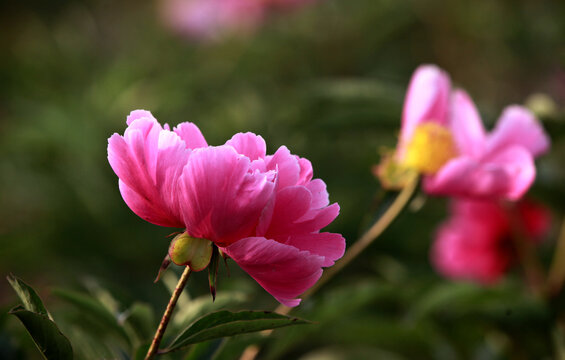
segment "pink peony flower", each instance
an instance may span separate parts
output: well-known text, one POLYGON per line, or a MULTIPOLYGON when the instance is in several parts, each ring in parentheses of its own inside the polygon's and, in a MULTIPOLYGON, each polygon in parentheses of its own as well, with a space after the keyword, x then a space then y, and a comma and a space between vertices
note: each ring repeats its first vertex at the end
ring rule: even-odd
MULTIPOLYGON (((511 239, 512 233, 511 221, 508 213, 499 203, 490 201, 456 200, 452 202, 450 218, 439 227, 431 253, 432 262, 439 272, 449 278, 463 280, 470 280, 485 284, 491 284, 500 279, 514 261, 516 256, 513 244, 511 239)), ((523 200, 516 204, 518 216, 526 236, 531 241, 539 242, 550 226, 550 215, 547 209, 531 201, 523 200)))
POLYGON ((295 298, 313 285, 322 274, 322 267, 329 267, 344 254, 345 240, 340 234, 321 233, 320 229, 332 222, 339 213, 338 203, 330 204, 324 181, 312 178, 313 173, 310 161, 292 154, 284 145, 272 155, 266 155, 266 145, 263 138, 252 133, 236 134, 222 146, 208 146, 199 129, 192 123, 181 123, 171 131, 168 125, 162 127, 149 111, 137 110, 129 114, 124 135, 115 134, 109 139, 108 158, 111 166, 119 178, 119 187, 123 198, 132 211, 145 220, 160 226, 184 228, 190 237, 209 240, 234 261, 282 304, 295 307, 301 301, 295 298))
POLYGON ((519 199, 529 188, 533 182, 536 174, 534 158, 548 150, 550 142, 542 127, 532 113, 524 107, 514 105, 506 108, 493 131, 489 133, 485 131, 478 112, 469 96, 462 90, 451 91, 449 78, 447 74, 435 66, 427 65, 418 68, 412 77, 406 97, 402 119, 402 126, 399 143, 395 156, 396 163, 415 170, 426 175, 423 183, 425 191, 431 194, 486 199, 519 199))
POLYGON ((248 32, 253 30, 264 21, 271 11, 282 10, 289 10, 316 0, 159 0, 163 21, 174 30, 180 33, 198 39, 208 40, 216 38, 229 31, 248 32))

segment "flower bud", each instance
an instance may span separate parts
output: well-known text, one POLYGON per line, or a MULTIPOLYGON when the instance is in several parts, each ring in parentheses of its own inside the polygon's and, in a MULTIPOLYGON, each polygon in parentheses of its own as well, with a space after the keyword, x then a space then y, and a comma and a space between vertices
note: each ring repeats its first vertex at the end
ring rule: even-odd
POLYGON ((206 239, 190 237, 187 232, 177 235, 172 241, 168 251, 171 261, 178 265, 187 265, 194 271, 200 271, 206 268, 210 262, 213 250, 213 246, 212 242, 206 239))

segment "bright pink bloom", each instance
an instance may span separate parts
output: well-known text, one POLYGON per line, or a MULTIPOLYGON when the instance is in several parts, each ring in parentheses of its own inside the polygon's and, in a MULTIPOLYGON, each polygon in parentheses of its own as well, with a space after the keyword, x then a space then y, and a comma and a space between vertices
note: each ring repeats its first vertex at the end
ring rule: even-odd
POLYGON ((128 127, 123 136, 115 134, 109 139, 108 158, 111 166, 119 178, 120 191, 127 205, 139 216, 145 220, 160 226, 185 228, 191 237, 209 239, 237 263, 279 301, 285 305, 294 306, 300 302, 296 297, 313 285, 321 275, 323 267, 330 266, 344 254, 345 242, 340 234, 320 233, 320 229, 333 221, 339 213, 338 203, 330 205, 324 181, 317 179, 312 180, 312 168, 309 161, 292 154, 283 146, 272 155, 266 155, 266 144, 261 137, 251 133, 236 134, 222 146, 208 146, 199 129, 193 123, 181 123, 171 131, 167 124, 163 128, 149 112, 137 109, 131 113, 127 120, 128 127))
POLYGON ((262 23, 269 13, 275 10, 282 10, 291 9, 316 0, 160 0, 162 14, 164 22, 174 30, 194 38, 207 40, 215 38, 228 31, 245 32, 252 30, 262 23))
MULTIPOLYGON (((449 278, 463 280, 470 280, 486 284, 493 283, 500 279, 514 261, 516 256, 512 240, 513 232, 510 215, 499 203, 490 201, 456 200, 452 204, 450 218, 439 227, 431 254, 432 262, 440 273, 449 278)), ((550 215, 547 209, 530 201, 524 200, 516 204, 517 216, 525 236, 532 241, 539 242, 550 226, 550 215)))
MULTIPOLYGON (((469 96, 462 89, 451 92, 449 78, 447 74, 435 66, 427 65, 417 69, 413 76, 407 93, 403 112, 402 127, 397 157, 400 164, 406 157, 407 148, 418 126, 430 122, 446 128, 455 146, 454 154, 448 154, 451 159, 443 161, 438 170, 424 178, 424 190, 430 194, 487 199, 518 199, 529 189, 535 178, 536 173, 534 158, 548 150, 550 142, 541 125, 530 111, 523 107, 515 105, 506 108, 493 131, 489 133, 485 131, 477 110, 469 96)), ((426 151, 426 148, 417 148, 416 155, 421 151, 426 151)))

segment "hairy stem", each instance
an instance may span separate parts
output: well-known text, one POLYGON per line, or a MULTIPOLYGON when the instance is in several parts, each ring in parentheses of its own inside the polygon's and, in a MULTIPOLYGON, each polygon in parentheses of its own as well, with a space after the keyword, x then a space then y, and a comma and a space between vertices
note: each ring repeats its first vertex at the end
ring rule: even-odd
POLYGON ((180 295, 186 284, 191 273, 191 270, 189 266, 186 266, 185 269, 180 278, 175 289, 172 294, 164 314, 162 318, 158 328, 155 334, 150 347, 146 355, 145 360, 153 359, 157 352, 161 341, 167 326, 171 318, 172 314, 177 302, 180 295))

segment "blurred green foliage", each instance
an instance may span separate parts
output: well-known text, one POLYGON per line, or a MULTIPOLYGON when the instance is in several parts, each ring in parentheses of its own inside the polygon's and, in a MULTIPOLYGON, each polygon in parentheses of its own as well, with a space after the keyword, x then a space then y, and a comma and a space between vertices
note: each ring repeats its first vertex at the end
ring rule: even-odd
MULTIPOLYGON (((327 183, 331 200, 339 202, 342 214, 327 230, 343 233, 350 245, 376 216, 378 185, 369 168, 379 161, 379 149, 395 145, 405 88, 413 70, 421 63, 436 63, 450 73, 455 83, 469 91, 488 124, 492 124, 507 103, 524 103, 532 93, 547 93, 555 102, 557 109, 542 118, 553 142, 552 152, 539 160, 539 176, 532 193, 551 207, 558 222, 565 211, 565 131, 563 109, 565 102, 565 3, 556 1, 476 1, 322 0, 302 11, 274 16, 254 35, 229 37, 214 43, 195 43, 167 32, 159 21, 157 2, 94 0, 29 1, 0 3, 0 49, 0 274, 12 271, 34 285, 56 315, 73 317, 48 291, 50 286, 67 287, 102 282, 119 301, 117 312, 145 302, 161 310, 169 297, 162 285, 152 283, 168 245, 170 229, 159 228, 136 217, 120 198, 116 177, 106 161, 107 138, 114 132, 124 132, 126 115, 135 108, 150 109, 159 120, 174 125, 185 120, 197 123, 210 144, 222 144, 236 132, 253 131, 265 137, 271 154, 281 144, 313 162, 315 174, 327 183)), ((320 324, 280 331, 263 349, 263 358, 345 359, 354 358, 491 359, 547 357, 552 353, 549 310, 524 292, 516 275, 493 289, 444 282, 430 267, 427 254, 434 229, 445 215, 445 200, 428 199, 421 211, 404 213, 373 246, 319 293, 300 307, 296 314, 320 324)), ((229 280, 222 272, 217 295, 233 290, 246 293, 248 308, 273 309, 277 303, 233 264, 229 280)), ((13 359, 36 355, 17 323, 0 314, 0 358, 13 359)), ((8 283, 0 280, 0 306, 8 310, 16 301, 8 283)), ((188 291, 198 296, 206 293, 205 275, 191 278, 188 291)), ((238 351, 254 336, 240 337, 221 345, 224 350, 238 351)), ((549 241, 541 251, 547 261, 553 245, 549 241)), ((219 357, 234 359, 233 352, 219 357)))

